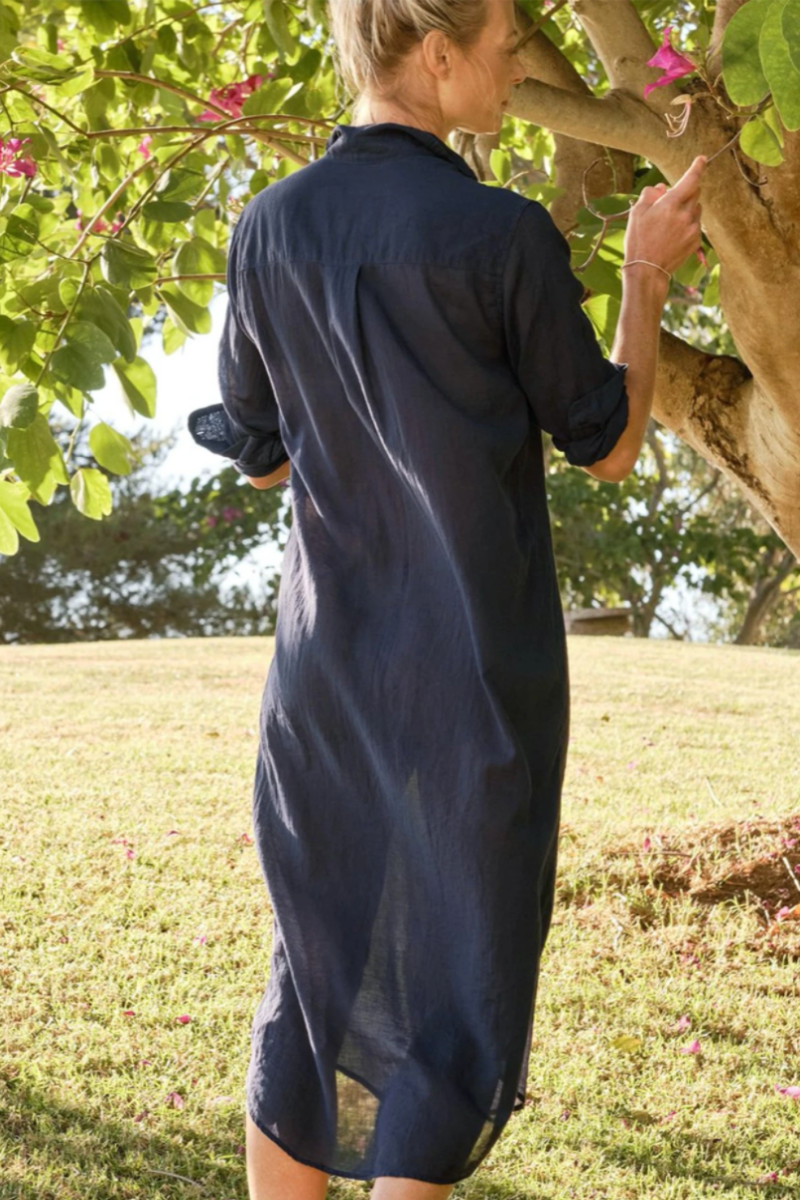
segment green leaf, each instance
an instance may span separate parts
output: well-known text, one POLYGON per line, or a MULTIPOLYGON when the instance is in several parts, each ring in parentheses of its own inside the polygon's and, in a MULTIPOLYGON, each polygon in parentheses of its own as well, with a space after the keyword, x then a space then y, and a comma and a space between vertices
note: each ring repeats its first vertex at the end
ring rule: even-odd
POLYGON ((32 247, 36 245, 36 241, 38 234, 38 228, 35 223, 22 217, 17 212, 12 212, 8 218, 4 229, 0 235, 0 263, 7 263, 20 258, 30 253, 32 247))
POLYGON ((56 483, 68 483, 69 479, 61 451, 54 439, 45 416, 39 413, 30 426, 24 429, 9 429, 7 436, 7 453, 14 465, 14 470, 21 481, 27 485, 34 497, 47 504, 56 483))
POLYGON ((121 173, 121 160, 115 147, 109 143, 101 142, 96 151, 97 164, 100 174, 107 180, 116 180, 121 173))
POLYGON ((490 156, 490 165, 496 179, 502 184, 506 184, 511 177, 512 172, 510 155, 507 151, 500 149, 492 149, 490 156))
POLYGON ((66 339, 68 344, 80 346, 87 355, 92 357, 95 361, 103 363, 111 362, 117 355, 117 350, 110 339, 101 328, 87 320, 74 320, 67 326, 66 339))
POLYGON ((205 183, 202 173, 191 170, 170 168, 160 177, 155 193, 160 201, 170 201, 174 202, 190 200, 194 201, 205 183))
POLYGON ((16 384, 8 388, 0 402, 0 427, 20 429, 27 429, 37 417, 38 411, 38 393, 36 388, 28 381, 16 384))
POLYGON ((312 47, 305 52, 291 69, 291 76, 296 81, 307 82, 317 73, 322 61, 322 56, 319 50, 312 47))
POLYGON ((81 15, 88 25, 102 37, 113 37, 117 32, 117 25, 127 26, 131 21, 131 15, 127 0, 81 0, 81 15))
POLYGON ((260 87, 245 99, 242 105, 242 112, 244 116, 275 113, 280 112, 285 101, 291 96, 302 90, 303 84, 294 82, 291 78, 283 77, 271 81, 260 87))
POLYGON ((70 482, 70 491, 73 502, 82 514, 92 519, 99 520, 112 512, 112 499, 107 477, 99 470, 92 468, 82 468, 75 472, 70 482))
POLYGON ((8 66, 15 75, 23 75, 27 80, 39 83, 59 82, 68 77, 75 76, 77 68, 67 55, 53 54, 37 46, 24 45, 14 48, 8 66))
MULTIPOLYGON (((28 504, 30 494, 29 490, 23 483, 0 480, 0 511, 14 530, 20 532, 28 541, 37 542, 41 539, 28 504)), ((10 552, 15 553, 17 548, 16 544, 10 552)), ((0 545, 0 552, 9 553, 5 550, 0 545)))
POLYGON ((629 1035, 622 1035, 613 1039, 610 1044, 612 1048, 629 1053, 638 1050, 642 1045, 642 1039, 638 1037, 629 1035))
POLYGON ((606 294, 598 294, 591 297, 583 306, 595 329, 608 347, 612 346, 621 306, 621 301, 616 297, 606 294))
POLYGON ((731 100, 736 104, 746 106, 758 103, 769 92, 769 86, 761 65, 759 50, 759 34, 773 0, 749 0, 736 11, 726 27, 722 42, 722 73, 726 89, 731 100))
POLYGON ((790 2, 795 5, 795 0, 774 0, 764 20, 759 38, 759 50, 763 69, 772 94, 775 105, 786 128, 792 132, 800 128, 800 71, 793 63, 783 29, 782 18, 790 2))
MULTIPOLYGON (((19 545, 19 537, 16 529, 3 509, 0 506, 0 555, 12 556, 17 553, 19 545)), ((0 488, 4 485, 0 482, 0 488)))
POLYGON ((94 67, 88 67, 70 79, 59 81, 58 87, 59 97, 70 98, 89 88, 95 81, 95 76, 94 67))
POLYGON ((132 458, 132 449, 129 439, 104 422, 100 422, 91 429, 89 436, 89 447, 96 461, 107 470, 118 475, 130 475, 132 458))
POLYGON ((16 371, 18 366, 29 354, 35 344, 36 326, 31 320, 14 320, 4 315, 0 315, 0 364, 9 375, 16 371))
POLYGON ((800 70, 800 4, 795 1, 783 9, 782 18, 783 32, 793 64, 797 70, 800 70))
POLYGON ((145 359, 137 355, 131 364, 116 358, 112 365, 120 381, 124 396, 132 411, 146 417, 153 417, 156 409, 156 379, 152 369, 145 359))
POLYGON ((192 209, 189 204, 181 202, 153 201, 143 205, 141 212, 146 219, 162 223, 184 223, 192 216, 192 209))
MULTIPOLYGON (((227 261, 226 254, 201 237, 195 237, 181 243, 173 260, 173 273, 181 275, 204 274, 219 274, 226 275, 227 261)), ((177 286, 188 298, 196 304, 203 307, 207 306, 213 296, 214 284, 213 280, 177 280, 177 286)))
POLYGON ((170 316, 166 316, 162 326, 162 346, 166 355, 170 355, 180 348, 186 341, 186 333, 176 325, 170 316))
POLYGON ((289 30, 286 17, 286 9, 283 0, 263 0, 264 17, 268 28, 279 50, 285 55, 291 56, 296 52, 297 42, 289 30))
POLYGON ((145 287, 157 276, 156 262, 151 254, 134 243, 117 238, 110 238, 105 241, 101 254, 101 267, 104 278, 112 285, 117 285, 126 289, 130 288, 145 287))
POLYGON ((761 115, 753 117, 743 126, 739 141, 742 151, 758 162, 768 166, 778 166, 783 160, 783 155, 778 137, 765 119, 761 115))
POLYGON ((107 335, 92 322, 79 320, 71 323, 67 328, 66 345, 56 350, 50 362, 50 370, 57 379, 85 391, 99 390, 105 383, 105 376, 101 364, 112 362, 117 356, 117 350, 107 335))
POLYGON ((90 321, 105 333, 115 349, 125 357, 128 362, 133 361, 137 351, 137 344, 130 321, 109 287, 99 284, 96 288, 84 290, 78 305, 77 314, 81 320, 90 321))
POLYGON ((168 283, 161 286, 159 290, 170 314, 178 327, 188 334, 196 333, 203 334, 211 331, 212 323, 210 311, 206 308, 196 304, 180 291, 174 283, 168 283))

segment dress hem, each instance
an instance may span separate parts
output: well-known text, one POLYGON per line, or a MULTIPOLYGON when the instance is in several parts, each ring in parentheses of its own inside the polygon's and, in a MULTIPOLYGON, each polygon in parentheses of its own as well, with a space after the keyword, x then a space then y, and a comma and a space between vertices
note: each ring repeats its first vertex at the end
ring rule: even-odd
POLYGON ((362 1174, 324 1166, 306 1159, 298 1155, 281 1139, 264 1126, 255 1115, 248 1099, 246 1105, 247 1114, 260 1131, 298 1163, 311 1167, 329 1175, 360 1181, 372 1181, 378 1178, 399 1178, 441 1186, 458 1183, 474 1174, 480 1162, 467 1172, 447 1180, 424 1178, 418 1176, 383 1173, 378 1175, 362 1174))

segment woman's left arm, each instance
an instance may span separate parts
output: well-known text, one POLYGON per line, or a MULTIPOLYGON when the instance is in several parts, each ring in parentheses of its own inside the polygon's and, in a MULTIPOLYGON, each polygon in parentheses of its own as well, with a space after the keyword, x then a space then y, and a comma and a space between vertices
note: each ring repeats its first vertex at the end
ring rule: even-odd
POLYGON ((287 461, 276 471, 264 477, 252 477, 246 476, 249 483, 256 488, 260 490, 264 490, 290 478, 291 462, 287 461))

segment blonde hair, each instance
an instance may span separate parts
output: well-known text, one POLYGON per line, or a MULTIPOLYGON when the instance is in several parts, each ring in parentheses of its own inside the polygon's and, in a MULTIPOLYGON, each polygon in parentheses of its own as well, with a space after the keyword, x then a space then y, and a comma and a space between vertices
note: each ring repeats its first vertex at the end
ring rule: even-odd
POLYGON ((488 18, 487 0, 329 0, 329 13, 339 72, 347 88, 355 97, 367 89, 380 93, 386 82, 393 77, 407 55, 431 31, 441 31, 464 50, 477 40, 488 18))

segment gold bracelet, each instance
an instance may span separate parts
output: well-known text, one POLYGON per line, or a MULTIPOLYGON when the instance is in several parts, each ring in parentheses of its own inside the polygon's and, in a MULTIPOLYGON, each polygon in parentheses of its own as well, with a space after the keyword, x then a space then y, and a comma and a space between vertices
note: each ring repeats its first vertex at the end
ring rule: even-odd
POLYGON ((635 263, 644 263, 655 267, 667 275, 668 279, 671 279, 671 273, 669 272, 658 264, 650 262, 649 260, 638 259, 626 262, 621 265, 622 268, 629 266, 635 263))

